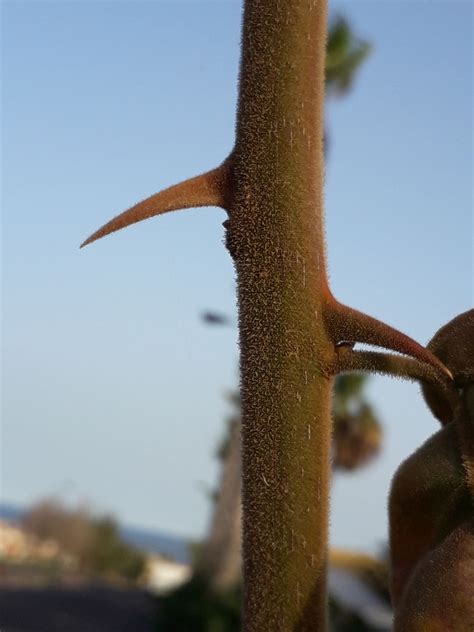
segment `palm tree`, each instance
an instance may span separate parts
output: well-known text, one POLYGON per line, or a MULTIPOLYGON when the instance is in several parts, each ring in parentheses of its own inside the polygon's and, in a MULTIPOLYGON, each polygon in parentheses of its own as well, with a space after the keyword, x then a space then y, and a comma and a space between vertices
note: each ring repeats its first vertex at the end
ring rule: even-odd
POLYGON ((371 47, 367 41, 361 40, 355 37, 347 20, 341 16, 337 16, 333 21, 329 31, 326 52, 326 96, 344 96, 351 89, 357 72, 370 53, 371 47))
POLYGON ((333 405, 333 470, 354 470, 366 464, 376 456, 380 449, 382 438, 382 428, 371 406, 366 400, 364 390, 368 376, 364 374, 343 374, 338 376, 335 382, 333 405))

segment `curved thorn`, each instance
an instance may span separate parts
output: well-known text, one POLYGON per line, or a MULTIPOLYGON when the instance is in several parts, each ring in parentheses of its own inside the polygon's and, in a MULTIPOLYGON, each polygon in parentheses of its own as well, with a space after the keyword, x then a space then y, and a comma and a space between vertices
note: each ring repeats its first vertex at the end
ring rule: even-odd
POLYGON ((346 347, 342 351, 338 353, 336 365, 336 372, 356 371, 367 372, 371 372, 410 379, 427 381, 431 383, 440 384, 439 373, 433 370, 431 366, 409 357, 393 354, 381 352, 363 351, 351 350, 346 347))
POLYGON ((229 205, 228 200, 229 184, 230 158, 221 165, 215 169, 172 186, 140 202, 131 208, 118 215, 95 232, 81 244, 81 248, 109 234, 146 219, 175 210, 197 207, 210 206, 216 206, 227 209, 229 205))
POLYGON ((368 372, 397 377, 404 379, 428 382, 438 387, 448 402, 453 411, 459 406, 459 396, 452 382, 442 378, 438 370, 434 370, 432 366, 412 358, 382 352, 360 351, 355 351, 347 347, 337 347, 337 358, 334 370, 334 374, 353 371, 358 372, 368 372))
POLYGON ((444 374, 452 381, 452 374, 435 355, 414 340, 388 325, 374 318, 356 310, 341 304, 331 298, 326 305, 324 310, 326 325, 332 339, 335 344, 345 341, 368 344, 393 350, 417 359, 421 362, 428 364, 444 374))

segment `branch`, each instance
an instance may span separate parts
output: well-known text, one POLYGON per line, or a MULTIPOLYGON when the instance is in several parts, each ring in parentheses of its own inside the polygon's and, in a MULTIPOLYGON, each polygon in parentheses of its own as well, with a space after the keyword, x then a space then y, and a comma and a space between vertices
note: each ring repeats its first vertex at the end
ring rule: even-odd
POLYGON ((231 164, 231 157, 217 168, 208 172, 172 186, 140 202, 136 205, 120 214, 103 226, 89 237, 81 244, 81 248, 109 234, 143 220, 175 210, 208 206, 216 206, 229 210, 229 199, 231 164))

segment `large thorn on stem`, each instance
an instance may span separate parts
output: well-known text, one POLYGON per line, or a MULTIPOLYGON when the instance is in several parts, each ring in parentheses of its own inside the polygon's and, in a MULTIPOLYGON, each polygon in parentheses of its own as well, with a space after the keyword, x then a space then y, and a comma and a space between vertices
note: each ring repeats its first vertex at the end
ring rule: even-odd
POLYGON ((447 379, 443 376, 429 364, 404 356, 380 352, 362 351, 356 351, 344 346, 337 349, 337 359, 334 374, 354 371, 359 372, 368 372, 424 382, 432 384, 437 387, 446 399, 454 412, 459 404, 459 395, 452 381, 447 379))
POLYGON ((393 350, 412 357, 433 367, 452 380, 452 374, 437 357, 421 345, 401 332, 370 316, 339 303, 331 297, 328 301, 324 312, 326 324, 330 335, 335 344, 342 342, 363 343, 393 350))
POLYGON ((229 199, 231 160, 227 159, 222 165, 215 169, 172 186, 140 202, 117 216, 103 226, 89 237, 81 244, 81 248, 111 233, 143 220, 175 210, 207 206, 217 206, 225 209, 229 208, 229 199))

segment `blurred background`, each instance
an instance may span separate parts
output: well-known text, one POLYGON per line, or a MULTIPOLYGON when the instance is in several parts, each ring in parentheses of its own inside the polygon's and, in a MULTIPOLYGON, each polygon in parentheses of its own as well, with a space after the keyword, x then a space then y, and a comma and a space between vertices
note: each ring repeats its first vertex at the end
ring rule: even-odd
MULTIPOLYGON (((53 2, 5 0, 2 4, 2 406, 0 536, 0 626, 3 632, 194 630, 217 632, 238 629, 239 549, 238 438, 239 434, 238 355, 233 267, 222 242, 224 213, 217 209, 189 210, 139 224, 79 252, 78 244, 102 223, 128 206, 168 185, 211 168, 224 159, 233 145, 242 1, 105 2, 53 2)), ((473 5, 469 2, 371 1, 331 2, 326 81, 326 229, 331 286, 338 299, 391 324, 425 344, 446 321, 472 306, 473 5)), ((391 478, 398 464, 438 428, 414 385, 381 377, 339 379, 334 399, 334 469, 331 509, 331 610, 334 630, 390 630, 390 613, 386 577, 386 501, 391 478)))

